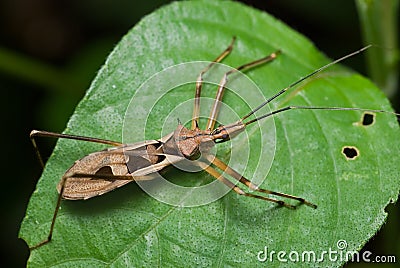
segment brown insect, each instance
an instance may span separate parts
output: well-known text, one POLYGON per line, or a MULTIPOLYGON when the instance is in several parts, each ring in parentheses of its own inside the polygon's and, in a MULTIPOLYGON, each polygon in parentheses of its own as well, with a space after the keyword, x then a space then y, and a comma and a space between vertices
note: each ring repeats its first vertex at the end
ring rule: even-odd
POLYGON ((269 195, 282 197, 295 200, 313 208, 317 208, 317 206, 303 198, 260 188, 233 169, 217 158, 206 153, 217 143, 226 142, 244 131, 247 126, 257 121, 291 109, 338 110, 357 110, 375 112, 384 112, 386 111, 354 108, 290 106, 276 110, 254 119, 247 119, 257 111, 299 83, 334 64, 354 55, 369 47, 365 47, 328 64, 318 69, 283 89, 261 104, 238 121, 228 125, 215 127, 219 112, 222 98, 229 75, 237 71, 242 71, 272 61, 280 54, 279 50, 268 56, 241 66, 225 74, 218 88, 214 103, 205 130, 201 130, 198 125, 200 110, 200 100, 203 76, 214 64, 220 62, 233 50, 234 37, 231 43, 215 60, 202 70, 197 78, 191 129, 185 127, 179 123, 175 131, 157 140, 153 140, 131 144, 125 144, 113 141, 88 137, 34 130, 29 134, 41 165, 45 167, 36 142, 36 137, 47 137, 71 139, 105 144, 113 147, 97 152, 92 153, 75 162, 65 173, 57 186, 58 198, 48 236, 45 240, 29 248, 35 249, 44 245, 51 241, 58 211, 62 199, 73 200, 88 199, 106 193, 133 181, 147 180, 152 179, 155 173, 176 162, 195 158, 201 152, 208 163, 201 165, 202 169, 232 189, 238 194, 276 203, 281 206, 294 209, 296 207, 281 200, 265 196, 269 195), (209 164, 213 165, 227 174, 240 185, 254 192, 250 193, 234 184, 209 164))

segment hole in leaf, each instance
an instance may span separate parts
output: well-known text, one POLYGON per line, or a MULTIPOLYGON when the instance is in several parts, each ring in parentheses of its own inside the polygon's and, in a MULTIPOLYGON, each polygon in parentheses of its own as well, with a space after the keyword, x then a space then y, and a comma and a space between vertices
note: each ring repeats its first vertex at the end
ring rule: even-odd
POLYGON ((375 113, 368 112, 364 112, 361 117, 360 120, 352 124, 355 126, 369 126, 374 124, 375 122, 375 113))
POLYGON ((367 126, 373 124, 375 119, 375 115, 371 113, 364 113, 362 119, 362 125, 367 126))
POLYGON ((350 160, 354 160, 359 154, 359 152, 357 148, 355 147, 350 146, 346 146, 342 148, 342 152, 343 154, 346 158, 346 159, 350 160))

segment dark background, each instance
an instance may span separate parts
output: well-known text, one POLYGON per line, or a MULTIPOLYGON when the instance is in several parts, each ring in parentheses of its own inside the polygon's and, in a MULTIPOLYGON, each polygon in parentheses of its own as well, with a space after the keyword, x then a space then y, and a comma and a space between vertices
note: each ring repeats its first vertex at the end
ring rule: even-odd
MULTIPOLYGON (((18 231, 30 196, 34 189, 41 172, 28 137, 30 130, 39 129, 62 132, 75 106, 83 95, 108 54, 123 35, 143 17, 169 1, 155 0, 142 3, 126 0, 0 0, 0 86, 3 102, 1 106, 4 121, 1 136, 3 151, 3 172, 0 198, 3 212, 0 237, 3 267, 20 267, 25 266, 29 251, 24 241, 18 239, 18 231)), ((362 46, 357 14, 354 2, 347 0, 326 1, 308 0, 271 0, 267 1, 241 1, 258 8, 267 11, 308 37, 324 52, 331 58, 339 57, 362 46)), ((393 255, 400 251, 398 243, 400 239, 398 224, 400 218, 399 205, 388 207, 389 215, 388 222, 384 227, 362 250, 369 250, 377 255, 393 255)), ((363 57, 358 55, 345 63, 365 75, 363 57)), ((53 143, 44 141, 45 153, 50 154, 53 143)), ((349 267, 362 266, 350 263, 349 267)), ((400 255, 396 255, 398 263, 400 255)))

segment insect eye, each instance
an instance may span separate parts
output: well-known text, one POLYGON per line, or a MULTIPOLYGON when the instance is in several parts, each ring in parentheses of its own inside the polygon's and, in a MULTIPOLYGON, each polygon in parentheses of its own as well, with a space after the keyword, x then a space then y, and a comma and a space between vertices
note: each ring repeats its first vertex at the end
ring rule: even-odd
POLYGON ((222 143, 227 141, 231 139, 230 138, 229 135, 225 133, 226 134, 222 134, 220 138, 216 141, 214 142, 218 143, 222 143))

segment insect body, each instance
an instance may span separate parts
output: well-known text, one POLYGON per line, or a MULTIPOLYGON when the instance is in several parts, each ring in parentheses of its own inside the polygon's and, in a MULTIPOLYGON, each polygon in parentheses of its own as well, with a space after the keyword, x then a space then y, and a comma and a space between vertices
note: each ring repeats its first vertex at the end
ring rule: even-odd
MULTIPOLYGON (((157 172, 172 164, 188 160, 198 159, 198 155, 202 155, 202 161, 192 161, 193 165, 198 165, 202 169, 229 187, 238 194, 273 202, 289 208, 295 208, 295 206, 281 200, 270 197, 271 195, 292 199, 316 209, 316 205, 300 197, 290 195, 260 188, 249 180, 217 158, 209 153, 212 147, 219 143, 225 142, 240 134, 250 124, 278 113, 292 109, 337 110, 364 110, 356 108, 314 107, 290 106, 279 109, 253 119, 249 119, 257 111, 302 81, 332 65, 365 49, 362 49, 324 66, 283 89, 236 122, 223 126, 214 127, 221 107, 219 107, 229 76, 236 71, 242 71, 274 60, 281 51, 276 51, 268 56, 241 66, 225 74, 219 86, 205 131, 200 129, 198 124, 200 109, 200 99, 203 76, 214 64, 219 62, 229 54, 233 47, 234 38, 228 48, 224 51, 210 64, 203 70, 197 79, 191 130, 179 123, 175 131, 157 140, 151 140, 130 144, 123 144, 118 142, 94 138, 33 130, 30 135, 32 142, 42 166, 44 166, 35 138, 39 136, 72 139, 100 143, 113 146, 113 147, 97 152, 92 153, 75 162, 65 173, 57 187, 59 195, 49 233, 48 238, 31 248, 35 249, 51 241, 58 210, 62 199, 77 200, 86 199, 106 193, 133 181, 151 180, 156 178, 157 172), (228 175, 237 183, 234 183, 219 172, 216 167, 228 175)), ((367 111, 384 112, 385 111, 369 110, 367 111)))

